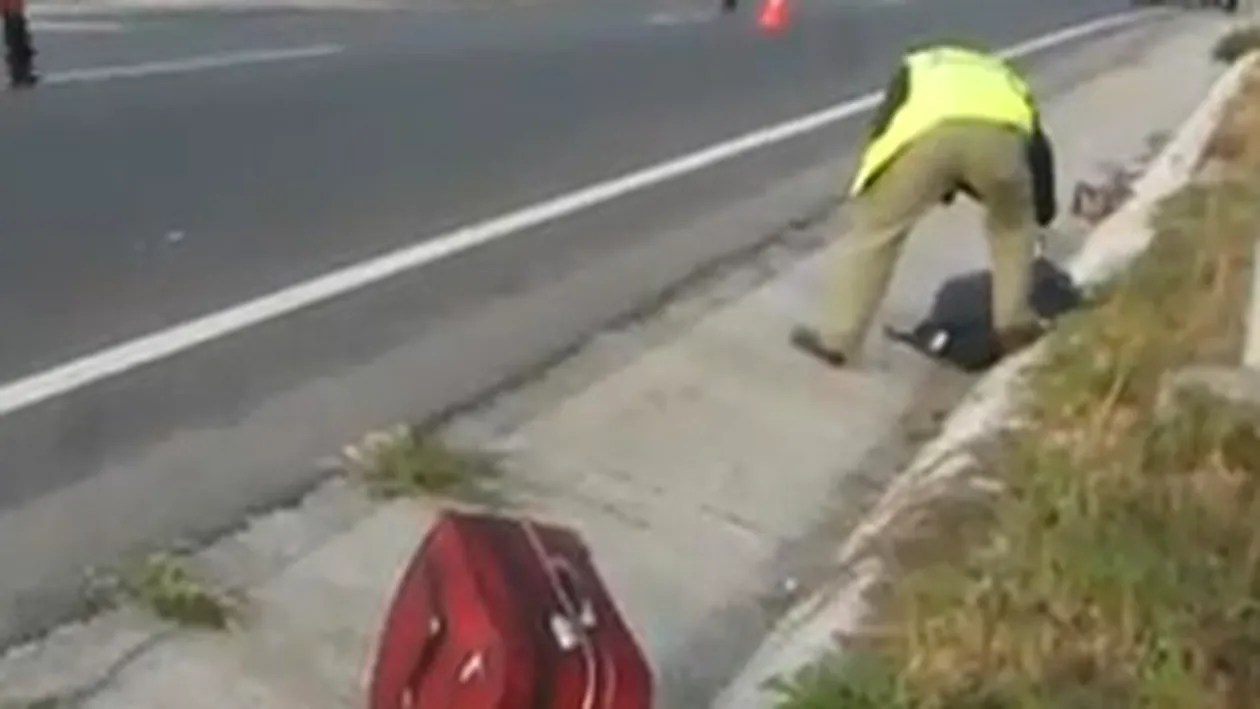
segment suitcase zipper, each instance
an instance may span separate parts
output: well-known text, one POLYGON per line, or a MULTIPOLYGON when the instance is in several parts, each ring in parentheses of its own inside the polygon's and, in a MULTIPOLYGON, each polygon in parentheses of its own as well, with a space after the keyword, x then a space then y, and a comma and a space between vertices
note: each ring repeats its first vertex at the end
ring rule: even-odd
POLYGON ((580 648, 588 680, 581 705, 582 709, 595 709, 596 690, 599 683, 597 662, 588 631, 595 628, 597 621, 593 604, 587 596, 576 598, 580 593, 575 580, 577 575, 568 562, 561 557, 554 556, 547 551, 532 521, 523 519, 522 524, 532 548, 542 563, 553 592, 561 607, 561 613, 552 615, 551 624, 553 634, 562 651, 572 651, 575 646, 580 648), (559 576, 561 570, 569 579, 567 586, 559 576))
MULTIPOLYGON (((498 559, 509 578, 529 579, 537 575, 524 565, 533 551, 519 521, 497 518, 492 521, 483 520, 484 539, 490 550, 498 559)), ((507 591, 508 601, 515 604, 516 609, 512 616, 524 624, 537 661, 550 665, 554 663, 555 652, 551 647, 548 619, 536 605, 525 601, 526 597, 535 595, 530 591, 520 587, 507 591)), ((532 696, 530 706, 534 709, 551 709, 554 690, 554 669, 548 666, 530 674, 534 677, 532 696)), ((545 593, 543 589, 538 589, 538 593, 545 593)))

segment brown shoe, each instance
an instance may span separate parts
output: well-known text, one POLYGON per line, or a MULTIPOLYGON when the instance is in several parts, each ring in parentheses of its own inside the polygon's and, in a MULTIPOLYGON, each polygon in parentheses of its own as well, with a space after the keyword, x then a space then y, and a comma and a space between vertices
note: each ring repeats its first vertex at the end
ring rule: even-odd
POLYGON ((816 330, 802 326, 797 326, 791 332, 790 341, 793 346, 804 353, 808 354, 832 367, 842 367, 847 364, 848 358, 844 352, 827 347, 816 330))

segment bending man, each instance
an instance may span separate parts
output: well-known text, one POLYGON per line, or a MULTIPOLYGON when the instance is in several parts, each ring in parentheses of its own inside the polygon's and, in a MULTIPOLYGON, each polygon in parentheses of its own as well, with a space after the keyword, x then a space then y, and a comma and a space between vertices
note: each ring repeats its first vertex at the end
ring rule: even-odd
POLYGON ((842 366, 857 357, 874 314, 884 296, 903 243, 914 225, 937 203, 950 203, 959 190, 984 204, 993 266, 993 321, 998 345, 1005 353, 1029 343, 1041 333, 1041 326, 1029 303, 1033 264, 1040 227, 1052 221, 1056 212, 1052 149, 1041 127, 1037 105, 1026 82, 1000 57, 961 47, 943 46, 910 53, 901 64, 872 123, 871 133, 851 188, 855 224, 827 299, 825 321, 820 329, 797 327, 792 334, 793 345, 834 366, 842 366))

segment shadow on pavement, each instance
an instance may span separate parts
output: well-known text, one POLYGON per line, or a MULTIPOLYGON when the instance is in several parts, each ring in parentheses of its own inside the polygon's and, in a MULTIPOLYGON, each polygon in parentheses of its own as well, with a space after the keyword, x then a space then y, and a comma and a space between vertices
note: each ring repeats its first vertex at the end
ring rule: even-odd
MULTIPOLYGON (((977 270, 957 276, 945 282, 937 292, 928 314, 910 329, 886 328, 886 334, 895 341, 901 342, 944 364, 970 372, 978 372, 989 368, 1001 358, 1001 351, 993 332, 991 305, 992 278, 989 270, 977 270)), ((1034 282, 1031 305, 1041 318, 1050 321, 1084 305, 1084 298, 1068 274, 1048 258, 1038 258, 1034 265, 1034 282)))

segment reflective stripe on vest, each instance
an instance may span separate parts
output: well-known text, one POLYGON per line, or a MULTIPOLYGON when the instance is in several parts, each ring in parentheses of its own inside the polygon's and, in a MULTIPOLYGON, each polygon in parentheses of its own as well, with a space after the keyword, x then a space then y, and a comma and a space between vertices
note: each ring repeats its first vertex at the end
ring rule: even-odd
POLYGON ((942 47, 917 52, 906 58, 909 80, 906 100, 893 116, 885 130, 866 147, 850 193, 855 195, 862 191, 877 173, 918 137, 945 121, 954 120, 975 120, 1007 125, 1031 134, 1035 117, 1030 90, 1025 82, 1001 60, 992 56, 958 48, 942 47))

